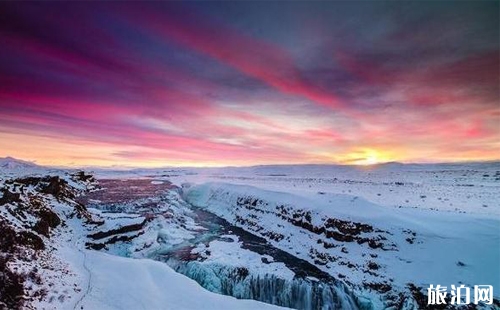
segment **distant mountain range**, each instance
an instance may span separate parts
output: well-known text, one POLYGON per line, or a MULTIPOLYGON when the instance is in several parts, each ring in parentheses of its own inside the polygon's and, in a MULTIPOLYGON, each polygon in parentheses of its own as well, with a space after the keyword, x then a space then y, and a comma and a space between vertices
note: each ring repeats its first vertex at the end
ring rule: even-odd
POLYGON ((36 168, 41 167, 36 164, 32 162, 20 160, 12 157, 7 157, 3 158, 0 158, 0 169, 19 169, 36 168))

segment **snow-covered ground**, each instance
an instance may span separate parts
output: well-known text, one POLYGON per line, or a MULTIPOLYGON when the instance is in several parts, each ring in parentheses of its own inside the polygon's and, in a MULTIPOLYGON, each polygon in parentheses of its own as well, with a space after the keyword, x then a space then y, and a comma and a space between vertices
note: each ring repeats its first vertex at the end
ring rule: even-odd
POLYGON ((391 305, 397 309, 418 309, 414 287, 423 294, 428 284, 494 285, 494 294, 498 299, 500 283, 500 163, 421 165, 390 164, 370 167, 330 166, 264 166, 244 168, 194 168, 142 169, 130 171, 95 170, 95 174, 110 191, 100 191, 83 202, 87 208, 73 196, 97 188, 85 175, 59 169, 49 169, 8 158, 0 174, 0 229, 6 223, 26 245, 6 256, 10 270, 25 274, 26 301, 31 308, 65 309, 197 309, 210 307, 222 309, 262 309, 274 307, 263 303, 214 294, 216 292, 244 298, 254 298, 305 309, 315 295, 323 293, 322 302, 335 302, 345 308, 377 309, 391 305), (272 251, 284 251, 294 259, 304 261, 332 277, 331 290, 320 289, 325 284, 314 277, 298 278, 297 265, 272 251), (232 225, 266 241, 268 246, 258 241, 255 246, 265 248, 257 251, 248 245, 255 241, 236 232, 220 229, 220 225, 232 225), (206 210, 227 221, 211 230, 211 217, 203 221, 190 204, 206 210), (62 223, 39 224, 48 209, 54 212, 62 223), (175 266, 169 253, 188 256, 190 261, 175 266), (35 249, 39 238, 45 245, 45 249, 35 249), (206 290, 185 275, 194 279, 212 292, 206 290), (43 177, 48 174, 64 180, 43 177), (270 293, 284 295, 275 299, 270 293), (297 300, 296 294, 308 297, 297 300), (168 264, 183 274, 176 273, 168 264))
POLYGON ((207 291, 194 281, 176 272, 166 264, 148 259, 135 259, 113 255, 88 249, 85 244, 99 234, 96 238, 102 241, 108 234, 126 236, 125 227, 132 231, 144 223, 143 218, 127 213, 107 213, 94 209, 87 209, 75 200, 77 195, 96 188, 90 176, 59 171, 47 177, 37 176, 43 171, 37 167, 33 170, 25 169, 13 171, 2 171, 3 177, 0 183, 0 229, 2 236, 0 240, 0 281, 0 309, 232 309, 278 309, 279 307, 251 300, 241 300, 207 291))
POLYGON ((431 209, 454 212, 465 212, 500 215, 500 162, 488 162, 486 163, 440 164, 405 164, 393 163, 370 166, 303 165, 212 168, 179 168, 157 169, 139 169, 127 171, 95 170, 96 176, 102 178, 134 178, 146 176, 169 180, 175 184, 190 183, 221 182, 233 184, 250 185, 267 190, 271 190, 309 197, 319 193, 344 194, 361 197, 376 204, 389 207, 431 209))
POLYGON ((80 309, 170 309, 174 310, 179 309, 278 309, 278 307, 250 300, 237 300, 236 298, 212 293, 204 289, 194 281, 172 270, 166 264, 148 259, 132 259, 90 250, 82 250, 79 254, 75 250, 64 253, 64 255, 77 273, 85 277, 83 284, 84 290, 80 294, 75 296, 77 300, 76 304, 45 304, 40 306, 52 308, 80 309))
MULTIPOLYGON (((468 285, 487 284, 500 288, 500 163, 437 164, 427 165, 405 165, 392 163, 383 165, 365 167, 343 166, 265 166, 244 168, 164 169, 136 170, 132 172, 96 172, 103 175, 117 177, 151 177, 157 180, 167 180, 184 187, 185 197, 188 202, 211 211, 232 223, 267 239, 275 246, 319 266, 323 270, 354 285, 368 284, 374 287, 388 285, 392 289, 403 288, 410 282, 424 288, 431 284, 451 285, 461 283, 468 285), (337 219, 348 222, 369 225, 374 229, 347 237, 327 235, 321 229, 329 219, 337 219), (319 231, 313 232, 303 227, 304 223, 319 231), (268 238, 272 234, 280 238, 268 238), (285 217, 295 212, 295 216, 285 217)), ((330 230, 338 232, 338 227, 331 225, 330 230)))
MULTIPOLYGON (((417 283, 424 286, 434 283, 443 284, 463 283, 472 286, 481 282, 500 287, 500 220, 491 216, 416 209, 395 209, 381 206, 353 196, 334 194, 317 195, 323 199, 306 198, 287 193, 268 191, 253 187, 220 183, 207 183, 187 189, 187 201, 195 205, 204 207, 229 221, 263 236, 272 233, 282 236, 278 239, 269 239, 274 245, 299 257, 319 264, 322 269, 338 277, 343 277, 353 283, 383 282, 402 287, 407 283, 417 283), (327 226, 328 219, 336 219, 349 222, 367 224, 373 227, 358 235, 354 233, 330 237, 320 229, 327 226), (303 223, 294 224, 290 219, 310 223, 318 231, 310 231, 303 223), (323 253, 331 258, 321 260, 323 253), (328 202, 324 202, 323 196, 329 197, 328 202)), ((333 226, 325 231, 339 232, 339 227, 333 226)))

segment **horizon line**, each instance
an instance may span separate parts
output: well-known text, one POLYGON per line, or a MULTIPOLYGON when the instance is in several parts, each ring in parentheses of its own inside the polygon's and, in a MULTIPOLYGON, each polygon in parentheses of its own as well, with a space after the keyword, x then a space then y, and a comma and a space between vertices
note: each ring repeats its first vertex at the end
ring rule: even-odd
POLYGON ((10 159, 39 166, 41 168, 64 169, 86 169, 125 170, 148 169, 146 170, 180 168, 191 169, 205 169, 228 168, 247 168, 258 167, 281 166, 332 166, 355 167, 361 168, 364 167, 374 167, 392 164, 407 165, 444 165, 477 164, 500 163, 500 159, 484 160, 445 161, 427 162, 420 162, 414 161, 410 162, 398 161, 387 161, 370 164, 329 163, 278 163, 260 164, 238 165, 208 165, 204 166, 182 165, 158 166, 153 167, 139 166, 124 166, 84 165, 47 165, 39 164, 34 160, 22 159, 6 155, 8 156, 0 157, 0 159, 10 159))

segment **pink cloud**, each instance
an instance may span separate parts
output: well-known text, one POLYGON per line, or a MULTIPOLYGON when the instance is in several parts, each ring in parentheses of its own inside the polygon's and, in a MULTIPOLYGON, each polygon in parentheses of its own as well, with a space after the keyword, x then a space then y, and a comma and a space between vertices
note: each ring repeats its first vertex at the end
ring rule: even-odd
POLYGON ((209 20, 204 17, 183 11, 164 11, 161 15, 151 10, 145 9, 138 11, 127 10, 126 14, 131 22, 135 23, 149 31, 152 31, 166 40, 171 40, 212 57, 234 68, 271 86, 284 93, 304 97, 322 105, 334 108, 343 108, 344 104, 339 98, 330 92, 327 92, 304 80, 287 51, 271 43, 253 38, 243 33, 237 32, 221 24, 209 20))

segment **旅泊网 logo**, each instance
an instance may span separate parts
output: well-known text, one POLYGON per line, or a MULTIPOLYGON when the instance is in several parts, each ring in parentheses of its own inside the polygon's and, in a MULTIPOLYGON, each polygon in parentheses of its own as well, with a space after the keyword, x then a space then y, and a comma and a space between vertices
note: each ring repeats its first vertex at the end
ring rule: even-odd
POLYGON ((466 305, 472 303, 476 304, 483 303, 489 305, 493 304, 493 286, 489 285, 475 285, 472 289, 462 284, 459 286, 451 285, 450 288, 449 295, 447 286, 435 285, 431 284, 427 290, 428 296, 428 305, 434 305, 447 304, 448 300, 447 297, 449 297, 449 303, 453 305, 466 305))

